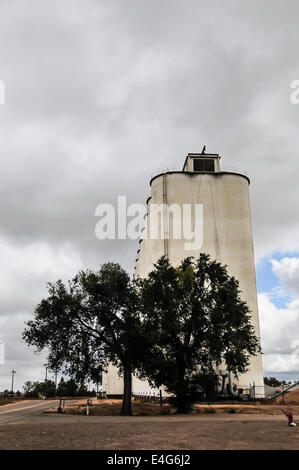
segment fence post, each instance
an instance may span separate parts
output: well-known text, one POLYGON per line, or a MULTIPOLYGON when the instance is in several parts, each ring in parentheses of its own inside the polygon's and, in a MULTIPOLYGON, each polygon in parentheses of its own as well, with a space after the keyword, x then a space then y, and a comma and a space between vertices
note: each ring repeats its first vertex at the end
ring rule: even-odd
POLYGON ((282 399, 282 403, 285 404, 285 385, 283 384, 282 399))

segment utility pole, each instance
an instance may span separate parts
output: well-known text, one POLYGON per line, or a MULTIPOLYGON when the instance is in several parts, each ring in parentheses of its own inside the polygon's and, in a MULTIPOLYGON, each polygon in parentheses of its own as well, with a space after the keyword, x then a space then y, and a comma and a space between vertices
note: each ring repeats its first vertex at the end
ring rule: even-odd
POLYGON ((16 371, 14 369, 11 371, 12 375, 12 381, 11 392, 13 395, 14 380, 14 374, 16 374, 16 371))
POLYGON ((46 365, 45 367, 46 371, 45 380, 47 383, 47 376, 48 366, 46 365))

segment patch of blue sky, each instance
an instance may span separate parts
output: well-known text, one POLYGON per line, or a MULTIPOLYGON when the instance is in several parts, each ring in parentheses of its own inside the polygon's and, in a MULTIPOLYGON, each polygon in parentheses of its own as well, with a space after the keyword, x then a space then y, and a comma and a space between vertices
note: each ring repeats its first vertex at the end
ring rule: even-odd
POLYGON ((281 285, 277 276, 273 273, 271 260, 274 259, 278 261, 286 257, 299 257, 299 252, 276 252, 268 256, 263 258, 257 263, 256 268, 257 289, 258 293, 267 293, 270 299, 274 305, 278 308, 285 308, 288 303, 293 299, 293 296, 283 289, 281 285))

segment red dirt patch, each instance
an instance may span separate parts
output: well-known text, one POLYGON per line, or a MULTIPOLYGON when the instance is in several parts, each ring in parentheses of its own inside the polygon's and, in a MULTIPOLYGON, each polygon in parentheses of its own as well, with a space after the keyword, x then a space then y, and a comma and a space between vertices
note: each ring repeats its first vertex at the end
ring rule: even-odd
MULTIPOLYGON (((115 416, 120 414, 122 401, 114 399, 109 399, 105 400, 93 400, 92 405, 89 409, 89 414, 96 416, 115 416)), ((161 407, 157 404, 134 401, 132 403, 132 416, 152 416, 164 414, 173 414, 175 411, 167 404, 165 404, 161 407)), ((86 410, 86 400, 78 400, 78 402, 69 404, 65 405, 65 414, 85 414, 86 410)))
MULTIPOLYGON (((246 404, 239 403, 227 404, 216 404, 196 404, 193 408, 193 414, 254 414, 279 415, 283 414, 290 408, 290 404, 280 404, 272 403, 262 404, 258 403, 246 404)), ((132 401, 132 416, 147 416, 168 415, 175 413, 175 409, 164 403, 161 408, 159 404, 137 401, 132 401)), ((89 414, 95 416, 116 416, 120 414, 121 408, 121 400, 113 399, 107 399, 105 400, 93 400, 92 405, 89 409, 89 414)), ((82 415, 86 413, 86 399, 79 399, 68 403, 67 402, 64 410, 66 414, 82 415)), ((291 409, 294 415, 299 415, 299 404, 297 405, 292 405, 291 409)), ((56 413, 56 408, 46 412, 56 413)))
POLYGON ((285 404, 283 403, 290 405, 299 405, 299 388, 285 394, 283 398, 283 396, 280 396, 271 400, 272 403, 279 404, 285 404))

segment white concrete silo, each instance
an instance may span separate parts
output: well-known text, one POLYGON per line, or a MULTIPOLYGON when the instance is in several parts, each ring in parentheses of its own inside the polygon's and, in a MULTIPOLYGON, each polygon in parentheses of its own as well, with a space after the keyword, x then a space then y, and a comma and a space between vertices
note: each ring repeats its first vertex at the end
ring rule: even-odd
MULTIPOLYGON (((150 180, 151 195, 147 202, 148 206, 147 227, 146 236, 140 242, 135 271, 135 276, 146 277, 153 267, 154 263, 163 255, 167 255, 172 265, 176 266, 187 256, 197 257, 202 252, 209 254, 212 258, 228 266, 229 274, 234 276, 239 282, 243 300, 247 302, 252 313, 251 319, 257 336, 260 336, 254 258, 249 190, 250 179, 243 173, 236 171, 221 171, 219 154, 187 154, 182 171, 166 171, 158 174, 150 180), (174 204, 179 206, 201 204, 203 212, 203 233, 202 244, 200 248, 186 250, 186 240, 183 238, 173 239, 173 221, 176 216, 175 212, 170 212, 168 223, 162 216, 159 220, 159 236, 164 231, 164 238, 160 236, 155 239, 150 238, 149 227, 158 222, 151 220, 152 214, 151 205, 162 205, 169 207, 174 204)), ((247 389, 254 385, 256 395, 262 396, 264 392, 263 375, 261 355, 252 358, 248 372, 233 380, 239 388, 247 389)), ((108 374, 110 385, 107 389, 107 393, 113 395, 122 393, 122 381, 115 373, 113 368, 108 374)), ((145 391, 150 387, 134 377, 133 382, 133 393, 145 391)), ((191 220, 191 226, 195 225, 196 220, 191 220)))

